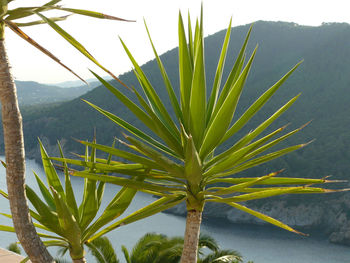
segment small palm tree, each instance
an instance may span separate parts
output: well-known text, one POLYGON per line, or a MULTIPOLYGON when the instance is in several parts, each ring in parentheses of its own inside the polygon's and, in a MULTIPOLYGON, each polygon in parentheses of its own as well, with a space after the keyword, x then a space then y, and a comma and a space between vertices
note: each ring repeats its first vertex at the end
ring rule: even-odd
MULTIPOLYGON (((89 251, 95 259, 97 263, 119 263, 119 261, 116 254, 112 244, 111 243, 107 237, 100 237, 87 244, 86 244, 89 251)), ((56 263, 64 263, 69 262, 61 258, 67 253, 68 249, 68 248, 65 247, 58 250, 59 257, 55 258, 56 263)))
POLYGON ((231 250, 222 250, 215 252, 211 253, 205 257, 203 258, 199 258, 197 262, 200 263, 243 263, 242 257, 241 257, 237 251, 231 250))
MULTIPOLYGON (((120 190, 108 204, 99 217, 95 219, 100 208, 104 193, 105 183, 94 180, 84 179, 84 189, 81 204, 78 206, 74 192, 71 183, 67 165, 64 161, 61 167, 64 169, 65 181, 63 185, 56 171, 41 143, 40 144, 43 164, 48 186, 34 173, 39 188, 42 196, 41 198, 30 186, 26 186, 26 194, 34 209, 30 209, 30 213, 36 222, 34 225, 37 229, 46 231, 46 233, 37 233, 40 237, 47 240, 43 242, 46 247, 53 246, 57 246, 62 248, 64 253, 68 251, 74 263, 85 262, 85 246, 89 249, 99 262, 118 263, 118 260, 115 254, 112 246, 108 239, 101 237, 88 241, 95 235, 99 235, 104 228, 123 214, 132 201, 137 191, 136 189, 124 187, 120 190)), ((96 158, 96 149, 90 153, 86 152, 84 160, 94 162, 96 158)), ((0 231, 15 232, 15 228, 8 226, 0 225, 0 231)), ((141 208, 136 214, 139 214, 139 220, 147 216, 141 208)), ((5 192, 0 190, 0 195, 8 199, 8 196, 5 192)), ((12 219, 11 215, 0 213, 1 215, 12 219)), ((113 163, 110 156, 106 165, 113 163)), ((88 170, 99 169, 99 164, 95 167, 88 170)), ((144 179, 140 177, 135 179, 137 182, 144 179)), ((62 150, 60 146, 59 147, 63 158, 62 150)))
POLYGON ((18 254, 21 254, 21 250, 17 243, 15 242, 13 243, 12 243, 6 248, 10 251, 18 254))
MULTIPOLYGON (((147 133, 115 115, 87 101, 87 103, 130 133, 123 135, 127 141, 121 142, 131 151, 119 150, 107 146, 84 142, 80 143, 124 159, 124 164, 106 166, 99 172, 76 171, 73 175, 134 188, 147 193, 161 197, 158 207, 150 207, 146 209, 149 215, 165 210, 184 200, 187 207, 187 216, 182 263, 196 263, 199 233, 203 210, 206 202, 224 203, 257 217, 265 221, 295 233, 301 233, 279 221, 245 206, 240 202, 286 194, 325 193, 333 191, 311 185, 331 182, 324 179, 314 179, 277 177, 282 171, 272 172, 267 175, 247 178, 237 175, 248 169, 267 162, 304 147, 305 143, 272 151, 276 145, 301 130, 304 126, 284 134, 284 126, 262 136, 263 132, 295 102, 299 95, 291 99, 257 127, 241 138, 232 139, 275 93, 301 63, 299 63, 255 101, 239 118, 234 119, 236 108, 255 56, 257 47, 246 62, 246 48, 251 31, 251 27, 241 49, 226 81, 222 81, 223 70, 231 31, 231 21, 226 34, 211 91, 208 97, 207 92, 204 50, 203 20, 201 15, 193 31, 189 18, 187 39, 181 12, 179 18, 179 100, 150 38, 151 43, 176 119, 173 119, 144 72, 122 40, 121 42, 134 67, 134 72, 144 94, 133 88, 138 101, 134 102, 121 90, 113 86, 94 73, 104 86, 112 92, 153 134, 147 133), (222 152, 215 150, 224 143, 229 143, 230 147, 222 152), (135 182, 133 178, 146 177, 144 182, 135 182), (109 176, 116 173, 124 174, 130 177, 109 176)), ((106 231, 112 230, 135 219, 132 215, 110 226, 106 231)), ((95 163, 82 163, 83 166, 92 167, 100 163, 105 164, 105 160, 101 159, 95 163)), ((73 159, 66 162, 78 163, 73 159)))
MULTIPOLYGON (((78 9, 66 8, 56 5, 62 0, 52 0, 41 6, 21 7, 12 9, 8 7, 16 0, 0 0, 0 102, 2 106, 2 119, 4 134, 5 151, 7 167, 6 171, 8 191, 10 206, 14 224, 18 238, 22 245, 25 251, 30 257, 33 263, 38 262, 51 262, 52 258, 47 251, 36 234, 35 229, 30 219, 24 188, 25 182, 25 159, 21 113, 18 107, 17 94, 13 78, 10 71, 10 66, 5 47, 5 27, 9 28, 24 40, 38 49, 78 77, 82 79, 65 65, 60 60, 22 31, 23 27, 39 25, 45 23, 49 25, 83 54, 97 64, 99 64, 96 60, 82 45, 66 32, 53 22, 58 21, 65 20, 68 16, 55 17, 50 19, 43 15, 44 12, 52 10, 60 10, 70 14, 77 14, 97 18, 127 21, 119 18, 92 11, 78 9), (19 19, 36 16, 40 19, 22 23, 19 19)), ((100 65, 101 68, 110 73, 108 70, 100 65)))
MULTIPOLYGON (((181 237, 172 237, 170 238, 165 235, 152 233, 147 233, 137 242, 133 248, 131 253, 129 253, 125 246, 122 246, 122 250, 127 263, 161 263, 165 262, 170 263, 177 263, 180 261, 184 243, 184 239, 181 237)), ((199 241, 198 252, 199 256, 198 263, 215 263, 213 262, 221 263, 225 262, 232 263, 238 263, 243 262, 242 257, 237 251, 231 250, 220 250, 220 249, 215 239, 207 235, 200 235, 199 241), (205 256, 203 249, 206 248, 212 252, 205 256)))
POLYGON ((91 253, 95 258, 97 263, 119 263, 119 261, 116 254, 114 249, 111 243, 107 237, 100 237, 90 242, 92 243, 88 243, 88 247, 91 253))

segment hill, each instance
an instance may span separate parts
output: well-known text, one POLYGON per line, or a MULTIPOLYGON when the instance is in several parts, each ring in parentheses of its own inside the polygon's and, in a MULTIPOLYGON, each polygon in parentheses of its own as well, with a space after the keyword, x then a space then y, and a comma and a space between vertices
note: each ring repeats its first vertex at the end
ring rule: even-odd
POLYGON ((45 103, 45 104, 49 103, 66 101, 80 96, 97 86, 88 86, 81 82, 80 86, 64 88, 53 85, 47 85, 32 81, 21 81, 17 80, 15 81, 17 88, 18 97, 19 105, 22 106, 35 105, 45 103))
MULTIPOLYGON (((53 85, 63 88, 68 88, 77 87, 81 86, 82 82, 79 80, 74 80, 72 81, 66 81, 58 83, 56 83, 53 85)), ((85 79, 86 82, 90 84, 88 85, 93 88, 95 88, 100 85, 100 82, 97 80, 93 78, 94 79, 85 79)), ((112 78, 108 76, 104 78, 107 80, 111 80, 112 78)))
MULTIPOLYGON (((304 62, 275 96, 245 128, 245 132, 251 130, 292 97, 301 92, 302 96, 289 111, 280 118, 271 129, 279 127, 291 122, 289 130, 301 126, 307 122, 313 120, 304 130, 289 140, 285 145, 291 145, 316 140, 306 148, 270 163, 247 171, 244 175, 265 174, 285 167, 287 176, 316 178, 333 175, 332 179, 347 179, 350 165, 350 110, 348 106, 350 99, 350 24, 328 23, 318 27, 301 26, 294 23, 272 22, 255 22, 249 46, 249 53, 259 42, 259 48, 254 64, 238 107, 238 112, 243 112, 254 100, 298 62, 304 58, 304 62)), ((47 147, 53 150, 57 139, 63 140, 65 151, 81 151, 78 144, 73 142, 70 138, 91 139, 94 127, 96 127, 98 143, 110 144, 114 136, 120 137, 121 130, 89 107, 78 98, 71 101, 43 109, 27 111, 23 111, 25 140, 28 156, 37 156, 37 136, 43 138, 47 147)), ((272 200, 267 203, 254 202, 249 205, 255 207, 292 225, 307 228, 319 227, 328 234, 332 233, 331 241, 350 244, 350 194, 336 194, 327 196, 314 195, 309 203, 303 202, 304 196, 290 196, 272 200)), ((103 86, 92 90, 81 97, 134 123, 135 119, 103 86)), ((209 73, 207 82, 209 88, 211 85, 225 33, 221 31, 206 38, 206 68, 209 73)), ((228 54, 226 70, 232 64, 240 46, 248 29, 248 25, 233 28, 228 54)), ((173 85, 178 87, 178 49, 172 49, 161 56, 173 85)), ((168 100, 155 60, 142 65, 144 70, 164 101, 168 100)), ((259 223, 251 218, 247 218, 229 209, 210 208, 207 216, 219 216, 235 222, 250 222, 259 223)), ((128 85, 138 87, 135 77, 129 72, 119 77, 128 85)), ((120 90, 125 88, 113 82, 120 90)), ((239 134, 233 140, 239 138, 239 134)), ((181 213, 180 209, 175 213, 181 213)))

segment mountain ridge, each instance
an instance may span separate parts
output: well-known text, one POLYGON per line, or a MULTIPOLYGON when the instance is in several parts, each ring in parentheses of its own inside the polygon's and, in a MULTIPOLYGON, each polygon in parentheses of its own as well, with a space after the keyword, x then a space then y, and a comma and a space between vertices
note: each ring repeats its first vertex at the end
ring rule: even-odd
POLYGON ((28 81, 14 80, 17 88, 18 100, 20 106, 25 106, 41 104, 55 103, 70 100, 74 98, 82 95, 95 87, 95 86, 82 85, 75 87, 71 87, 63 88, 55 85, 47 84, 43 84, 38 82, 32 81, 28 81))

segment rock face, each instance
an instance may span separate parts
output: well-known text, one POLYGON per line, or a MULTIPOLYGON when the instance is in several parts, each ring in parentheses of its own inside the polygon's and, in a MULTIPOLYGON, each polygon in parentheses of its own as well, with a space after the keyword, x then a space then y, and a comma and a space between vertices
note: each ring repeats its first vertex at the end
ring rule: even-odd
MULTIPOLYGON (((279 220, 288 225, 301 231, 316 230, 328 236, 330 242, 346 245, 350 246, 350 213, 346 212, 350 210, 350 193, 339 194, 331 199, 324 198, 325 202, 301 202, 303 203, 291 202, 283 199, 279 200, 272 200, 264 202, 244 204, 248 207, 279 220)), ((233 223, 239 223, 263 225, 267 223, 251 215, 222 204, 207 203, 205 208, 204 217, 209 218, 221 218, 233 223)), ((185 216, 186 214, 185 203, 166 211, 173 214, 185 216)))

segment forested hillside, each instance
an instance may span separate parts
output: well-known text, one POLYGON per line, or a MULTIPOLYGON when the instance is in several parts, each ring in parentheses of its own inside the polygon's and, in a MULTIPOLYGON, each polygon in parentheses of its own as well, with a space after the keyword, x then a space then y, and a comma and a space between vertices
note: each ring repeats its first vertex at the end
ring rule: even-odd
MULTIPOLYGON (((279 119, 271 129, 290 123, 288 130, 301 126, 311 120, 313 121, 298 134, 289 139, 285 144, 292 145, 317 139, 305 148, 268 164, 249 170, 247 175, 262 175, 285 167, 287 176, 299 177, 321 177, 333 175, 332 179, 348 179, 350 172, 350 73, 350 25, 331 23, 318 27, 300 26, 294 23, 272 22, 255 22, 248 50, 251 52, 255 45, 259 44, 258 52, 249 78, 238 107, 238 113, 243 112, 254 100, 303 58, 304 62, 272 99, 245 128, 244 133, 254 128, 287 101, 299 93, 303 93, 293 107, 279 119)), ((96 126, 98 143, 110 144, 114 136, 121 137, 120 128, 93 110, 78 98, 68 102, 35 111, 23 111, 25 141, 28 154, 36 154, 37 136, 43 138, 48 147, 55 145, 56 141, 64 139, 64 151, 81 151, 78 145, 71 138, 90 139, 96 126)), ((134 123, 135 118, 103 87, 98 87, 81 97, 134 123)), ((206 38, 205 44, 206 52, 207 86, 211 87, 225 31, 221 31, 206 38)), ((249 25, 233 28, 226 66, 232 65, 249 27, 249 25)), ((150 61, 142 67, 164 101, 169 100, 155 61, 150 61)), ((173 85, 178 86, 178 51, 174 48, 161 56, 173 85)), ((131 71, 120 77, 127 85, 138 87, 137 82, 131 71)), ((332 195, 329 200, 336 200, 341 195, 332 195)), ((318 202, 327 198, 317 196, 314 200, 318 202)), ((289 199, 299 202, 302 197, 289 199)), ((231 143, 239 138, 238 135, 233 137, 231 143)), ((125 88, 113 82, 120 90, 125 88)), ((341 187, 348 187, 345 182, 341 187)))
POLYGON ((50 103, 71 100, 82 95, 95 87, 94 84, 89 86, 84 84, 83 82, 80 82, 80 85, 75 87, 68 87, 64 88, 53 85, 47 85, 32 81, 22 81, 16 80, 15 82, 17 87, 18 99, 20 106, 24 106, 50 103))

